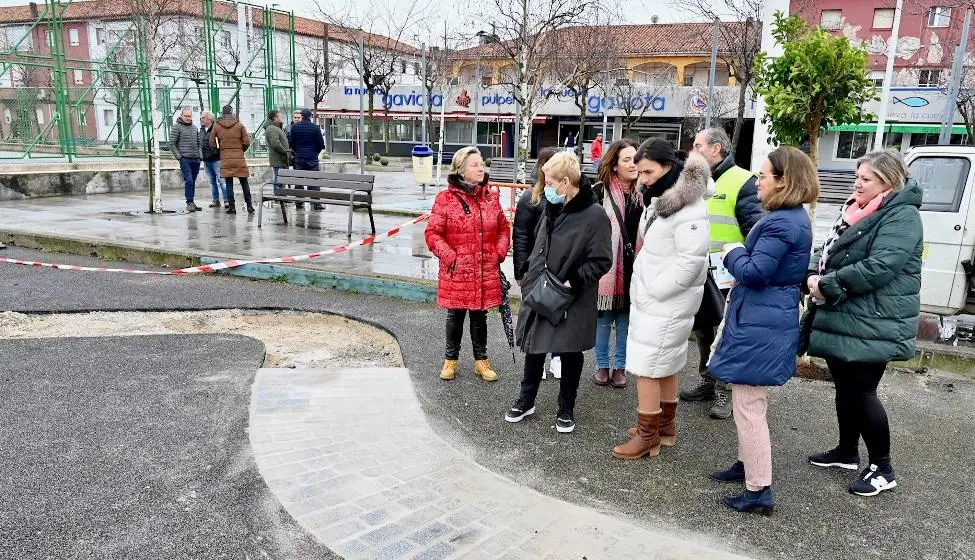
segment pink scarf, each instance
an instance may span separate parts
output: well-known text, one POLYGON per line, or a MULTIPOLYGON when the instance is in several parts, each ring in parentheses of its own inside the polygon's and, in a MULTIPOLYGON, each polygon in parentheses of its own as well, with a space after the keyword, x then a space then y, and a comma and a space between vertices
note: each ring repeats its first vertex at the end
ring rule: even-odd
POLYGON ((882 205, 885 199, 892 191, 888 190, 878 195, 862 207, 851 197, 845 204, 836 222, 832 228, 825 241, 818 266, 821 273, 825 270, 826 263, 830 255, 833 245, 839 237, 851 227, 877 211, 882 205))
POLYGON ((891 191, 889 190, 880 194, 863 206, 861 206, 854 202, 847 207, 844 212, 844 220, 850 227, 869 216, 877 210, 891 191))
POLYGON ((598 287, 597 307, 598 311, 625 311, 624 246, 623 238, 624 234, 624 224, 619 224, 612 202, 607 198, 612 197, 625 220, 627 192, 615 176, 609 186, 604 185, 604 199, 602 204, 611 224, 612 231, 611 238, 611 246, 613 250, 613 264, 609 271, 600 279, 598 287))

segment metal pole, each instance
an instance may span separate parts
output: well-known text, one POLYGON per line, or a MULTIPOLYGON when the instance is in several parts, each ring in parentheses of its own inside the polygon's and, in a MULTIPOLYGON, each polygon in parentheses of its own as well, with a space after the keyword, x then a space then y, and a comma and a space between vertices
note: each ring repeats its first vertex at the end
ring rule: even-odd
POLYGON ((475 97, 474 101, 475 105, 475 111, 472 129, 472 145, 477 147, 478 143, 478 135, 479 103, 481 91, 481 80, 480 57, 479 55, 477 58, 475 77, 476 84, 475 85, 475 97))
POLYGON ((515 182, 517 182, 518 171, 521 154, 520 150, 521 134, 520 111, 521 111, 519 99, 515 95, 514 111, 515 115, 514 126, 514 135, 513 150, 515 182))
POLYGON ((874 140, 873 149, 881 149, 883 146, 883 138, 889 104, 890 92, 893 79, 893 71, 899 34, 899 28, 903 7, 903 0, 897 0, 893 24, 890 38, 888 43, 887 56, 887 62, 881 96, 881 103, 878 115, 878 121, 874 140))
POLYGON ((708 98, 706 108, 705 128, 710 128, 713 112, 714 85, 716 78, 716 65, 718 49, 720 24, 720 20, 715 17, 714 24, 709 74, 708 89, 708 98))
POLYGON ((360 79, 359 94, 359 123, 360 127, 359 142, 360 170, 360 174, 365 174, 365 167, 366 163, 365 156, 364 140, 365 136, 365 118, 364 95, 365 86, 364 79, 364 32, 360 28, 359 35, 359 75, 360 79))
MULTIPOLYGON (((604 102, 607 95, 607 93, 605 86, 603 89, 603 99, 600 100, 602 113, 602 133, 604 146, 608 141, 607 130, 608 122, 607 107, 604 102)), ((607 57, 606 66, 606 80, 610 80, 610 74, 611 66, 609 57, 607 57)))
POLYGON ((966 11, 962 34, 959 45, 956 50, 951 73, 951 80, 948 91, 944 115, 942 121, 942 127, 939 138, 939 144, 950 144, 950 140, 954 122, 954 112, 956 107, 960 86, 964 71, 964 61, 967 48, 972 16, 972 8, 966 11))
POLYGON ((424 42, 421 46, 422 68, 422 84, 424 95, 424 101, 421 108, 421 144, 427 145, 427 120, 429 112, 430 96, 427 90, 427 68, 426 45, 424 42))

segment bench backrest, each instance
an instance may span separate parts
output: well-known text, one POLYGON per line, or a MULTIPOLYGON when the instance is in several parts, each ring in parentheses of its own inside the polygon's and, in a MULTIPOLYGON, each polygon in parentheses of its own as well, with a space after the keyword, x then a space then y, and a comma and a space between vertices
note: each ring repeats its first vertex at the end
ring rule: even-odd
POLYGON ((849 197, 854 190, 855 172, 851 170, 819 170, 820 188, 820 195, 818 201, 822 203, 844 203, 849 197))
POLYGON ((369 175, 330 173, 318 171, 310 171, 290 169, 281 169, 278 174, 276 187, 294 186, 299 187, 318 187, 331 190, 351 190, 371 193, 374 187, 375 176, 369 175))

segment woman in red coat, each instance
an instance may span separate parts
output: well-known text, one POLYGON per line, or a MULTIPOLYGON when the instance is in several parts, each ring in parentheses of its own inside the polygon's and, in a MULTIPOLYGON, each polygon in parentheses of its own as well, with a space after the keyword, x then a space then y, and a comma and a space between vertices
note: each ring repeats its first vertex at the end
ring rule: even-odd
POLYGON ((448 187, 437 195, 425 233, 426 244, 439 261, 437 304, 447 310, 445 359, 440 378, 451 381, 456 375, 465 316, 469 313, 476 374, 486 381, 495 381, 498 377, 487 358, 487 310, 500 305, 502 300, 499 264, 506 258, 510 240, 509 223, 500 205, 498 194, 489 188, 483 160, 477 147, 467 147, 455 152, 448 180, 448 187))

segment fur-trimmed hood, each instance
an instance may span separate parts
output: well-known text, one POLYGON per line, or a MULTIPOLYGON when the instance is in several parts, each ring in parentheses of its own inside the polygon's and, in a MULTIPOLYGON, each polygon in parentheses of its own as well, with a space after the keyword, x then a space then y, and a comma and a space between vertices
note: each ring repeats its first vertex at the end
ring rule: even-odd
POLYGON ((663 218, 673 215, 688 205, 698 200, 709 198, 714 192, 713 182, 709 165, 701 155, 691 153, 684 164, 684 168, 675 184, 656 200, 654 207, 656 215, 663 218))

